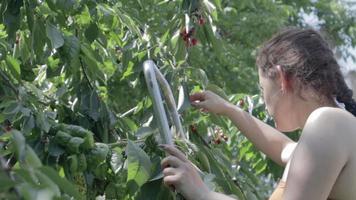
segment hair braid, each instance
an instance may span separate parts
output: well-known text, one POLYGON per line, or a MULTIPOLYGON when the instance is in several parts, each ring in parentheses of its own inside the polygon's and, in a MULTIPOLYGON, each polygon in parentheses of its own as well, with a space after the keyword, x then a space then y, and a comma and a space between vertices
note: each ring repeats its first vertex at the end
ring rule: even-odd
POLYGON ((338 101, 344 103, 345 105, 346 110, 353 114, 355 117, 356 115, 356 103, 354 99, 353 98, 353 92, 347 85, 341 73, 335 73, 336 78, 337 88, 336 97, 338 101))

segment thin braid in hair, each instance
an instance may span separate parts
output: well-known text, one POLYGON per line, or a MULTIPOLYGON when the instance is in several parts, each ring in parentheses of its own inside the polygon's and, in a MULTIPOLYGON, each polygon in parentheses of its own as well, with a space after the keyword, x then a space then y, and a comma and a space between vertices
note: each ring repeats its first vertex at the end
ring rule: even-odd
POLYGON ((353 98, 353 92, 347 85, 344 79, 341 74, 342 73, 336 73, 335 75, 337 80, 336 82, 338 87, 337 88, 337 92, 336 97, 338 101, 344 103, 345 105, 345 109, 351 113, 356 117, 356 102, 353 98))

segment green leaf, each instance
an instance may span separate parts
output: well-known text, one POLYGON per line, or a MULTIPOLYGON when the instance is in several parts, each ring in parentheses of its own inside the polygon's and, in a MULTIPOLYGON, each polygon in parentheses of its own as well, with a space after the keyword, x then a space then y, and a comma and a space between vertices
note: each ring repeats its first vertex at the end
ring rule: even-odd
POLYGON ((44 47, 46 43, 46 40, 43 38, 46 38, 45 30, 46 30, 45 24, 41 19, 37 18, 35 18, 34 24, 31 36, 31 46, 34 54, 36 55, 32 55, 37 57, 35 58, 39 58, 42 57, 44 51, 44 47))
POLYGON ((70 182, 66 179, 59 176, 58 172, 57 172, 53 169, 47 166, 44 166, 38 169, 46 175, 56 183, 61 190, 62 191, 67 194, 73 197, 75 198, 73 199, 84 199, 77 189, 79 187, 76 187, 70 182))
POLYGON ((146 138, 147 137, 151 135, 156 131, 150 127, 142 127, 138 129, 135 135, 138 139, 146 138))
POLYGON ((12 180, 11 179, 6 173, 5 171, 1 170, 0 173, 0 192, 4 192, 16 185, 16 183, 12 180))
POLYGON ((124 163, 121 161, 123 160, 122 157, 122 149, 117 147, 111 150, 113 151, 113 152, 111 156, 110 164, 111 168, 115 174, 117 174, 121 168, 122 168, 124 163))
POLYGON ((12 136, 13 147, 15 152, 16 157, 20 162, 24 160, 25 158, 25 153, 26 143, 25 138, 22 134, 22 133, 18 131, 13 129, 11 132, 12 136))
POLYGON ((42 130, 46 132, 47 134, 49 131, 51 126, 48 120, 46 115, 44 114, 46 113, 40 112, 37 113, 36 123, 41 129, 42 130))
POLYGON ((79 67, 79 59, 80 47, 80 43, 77 37, 73 36, 65 36, 64 39, 65 42, 63 47, 64 54, 66 58, 69 62, 72 68, 72 72, 77 71, 77 70, 79 67))
POLYGON ((228 97, 224 91, 224 90, 217 86, 218 85, 212 84, 208 84, 206 88, 206 89, 211 91, 217 94, 221 97, 225 99, 226 100, 228 100, 228 97))
POLYGON ((89 10, 87 6, 86 5, 83 11, 77 18, 77 20, 78 24, 82 25, 86 25, 90 23, 91 19, 89 10))
POLYGON ((98 26, 94 23, 91 23, 87 29, 85 31, 85 36, 90 43, 91 43, 97 38, 99 34, 99 30, 98 26))
POLYGON ((62 34, 58 28, 54 25, 50 23, 47 23, 46 28, 46 33, 48 38, 50 39, 52 48, 54 48, 56 49, 64 45, 64 39, 62 34))
POLYGON ((102 71, 100 70, 99 65, 97 61, 95 56, 95 52, 93 51, 89 45, 85 44, 81 46, 81 50, 83 54, 81 57, 86 65, 87 72, 91 80, 98 80, 105 81, 105 77, 102 71))
POLYGON ((6 31, 3 30, 5 30, 5 26, 2 24, 0 24, 0 38, 2 39, 7 37, 6 31))
MULTIPOLYGON (((1 10, 1 18, 4 20, 0 22, 2 23, 6 26, 6 30, 8 35, 8 39, 13 42, 15 41, 16 33, 16 31, 20 28, 21 16, 20 8, 22 7, 23 3, 23 1, 18 0, 14 0, 12 1, 8 1, 6 2, 2 1, 5 7, 6 6, 5 10, 1 10)), ((1 7, 1 3, 0 5, 1 7)))
POLYGON ((53 180, 52 180, 46 175, 39 170, 36 170, 35 173, 39 181, 39 183, 43 188, 43 186, 51 190, 54 195, 54 196, 59 197, 60 195, 60 190, 59 188, 53 180))
POLYGON ((140 38, 142 38, 142 36, 137 24, 135 22, 130 16, 125 13, 126 12, 122 10, 119 10, 118 14, 117 12, 117 15, 120 19, 122 23, 126 25, 130 30, 131 32, 136 34, 140 38))
POLYGON ((137 131, 138 128, 135 122, 132 120, 126 117, 121 119, 123 119, 123 120, 126 124, 129 129, 129 130, 134 132, 137 131))
POLYGON ((23 123, 22 132, 23 130, 24 135, 26 135, 30 133, 35 126, 35 122, 34 117, 33 115, 28 116, 30 117, 26 117, 23 123))
POLYGON ((21 72, 20 65, 20 61, 19 61, 11 56, 7 55, 6 59, 6 63, 12 74, 16 79, 20 80, 21 72))
POLYGON ((90 98, 89 111, 89 115, 94 121, 98 121, 100 115, 99 110, 100 104, 99 97, 96 91, 93 90, 91 93, 90 98))
POLYGON ((56 8, 66 13, 69 13, 75 8, 76 2, 75 0, 50 0, 55 2, 56 8))
POLYGON ((63 154, 64 152, 65 154, 65 150, 60 147, 57 143, 52 140, 51 139, 49 146, 48 151, 51 156, 57 157, 63 154))
POLYGON ((134 67, 134 63, 130 61, 129 60, 126 70, 120 80, 121 80, 121 81, 125 79, 131 75, 134 74, 133 67, 134 67))
POLYGON ((142 186, 145 182, 146 183, 150 176, 152 164, 150 160, 148 155, 136 144, 131 141, 128 141, 127 149, 126 150, 128 162, 128 171, 127 182, 128 182, 132 180, 137 183, 138 186, 142 186))
POLYGON ((25 162, 26 166, 29 166, 33 168, 37 168, 42 166, 41 160, 39 159, 37 155, 32 148, 28 145, 26 145, 25 162))
POLYGON ((31 55, 31 50, 29 48, 29 41, 27 37, 25 32, 21 31, 20 33, 19 50, 20 56, 23 63, 26 63, 30 57, 31 55))
POLYGON ((178 113, 181 113, 187 109, 191 106, 189 98, 189 95, 186 85, 185 86, 184 84, 179 87, 179 95, 177 109, 178 113))

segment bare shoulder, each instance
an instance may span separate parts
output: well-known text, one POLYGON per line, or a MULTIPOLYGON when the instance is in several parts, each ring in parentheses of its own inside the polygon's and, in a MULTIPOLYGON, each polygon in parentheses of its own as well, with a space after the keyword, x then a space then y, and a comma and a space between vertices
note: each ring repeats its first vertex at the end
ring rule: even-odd
POLYGON ((305 125, 305 128, 311 127, 318 126, 321 128, 337 128, 341 129, 342 128, 347 128, 345 127, 340 127, 340 125, 352 125, 350 126, 356 128, 356 118, 349 112, 345 110, 337 108, 329 107, 322 107, 313 111, 308 118, 308 119, 305 125))
POLYGON ((356 144, 356 121, 354 116, 350 113, 339 108, 323 107, 313 111, 308 118, 297 146, 293 153, 289 170, 286 189, 284 199, 327 199, 328 196, 338 199, 355 199, 355 190, 349 186, 356 184, 355 168, 356 170, 356 156, 354 156, 354 147, 356 144))
POLYGON ((356 145, 356 118, 350 113, 348 111, 337 108, 327 107, 323 107, 317 109, 311 113, 304 127, 301 138, 300 142, 303 142, 305 140, 311 140, 319 143, 324 142, 329 145, 331 144, 336 145, 344 145, 349 144, 353 146, 356 145))

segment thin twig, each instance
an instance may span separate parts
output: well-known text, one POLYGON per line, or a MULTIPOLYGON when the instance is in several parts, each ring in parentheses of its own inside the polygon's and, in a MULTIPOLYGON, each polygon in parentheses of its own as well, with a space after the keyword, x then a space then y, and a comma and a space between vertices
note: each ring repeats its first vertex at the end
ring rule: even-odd
POLYGON ((137 109, 137 106, 134 107, 124 113, 118 116, 121 118, 123 118, 132 113, 137 109))
MULTIPOLYGON (((84 76, 88 82, 89 86, 91 89, 92 90, 94 90, 94 87, 91 82, 87 74, 82 60, 80 56, 79 55, 79 59, 81 66, 84 76)), ((79 32, 77 28, 75 31, 75 35, 79 40, 79 32)))
POLYGON ((88 83, 91 90, 94 90, 94 87, 91 82, 87 74, 83 63, 81 58, 79 56, 79 59, 81 66, 84 76, 86 79, 88 83))

